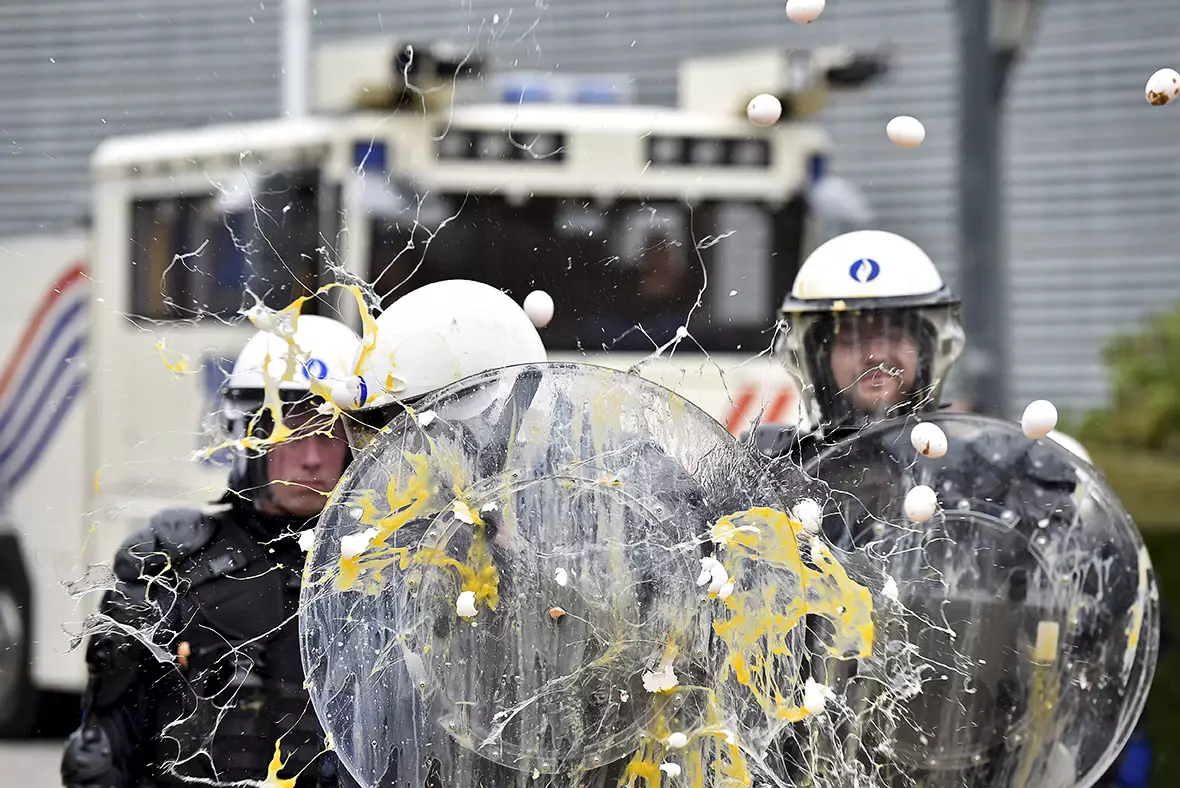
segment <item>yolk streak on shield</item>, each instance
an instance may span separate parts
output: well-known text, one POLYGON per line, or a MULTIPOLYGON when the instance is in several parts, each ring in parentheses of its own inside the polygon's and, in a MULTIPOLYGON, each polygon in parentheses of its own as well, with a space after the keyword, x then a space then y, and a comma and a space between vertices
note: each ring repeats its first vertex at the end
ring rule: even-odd
POLYGON ((394 477, 387 486, 385 507, 390 514, 381 517, 371 495, 361 498, 357 503, 361 510, 360 523, 377 529, 369 547, 357 556, 341 556, 334 586, 339 591, 351 590, 364 578, 364 592, 373 595, 381 593, 386 578, 384 572, 395 560, 400 571, 423 566, 433 566, 453 570, 460 579, 461 591, 474 593, 476 602, 483 602, 494 611, 499 601, 499 574, 492 561, 485 524, 481 516, 461 499, 458 483, 455 490, 456 498, 447 509, 462 513, 464 520, 473 526, 472 540, 464 560, 460 561, 447 554, 443 548, 428 546, 412 551, 411 547, 391 547, 384 544, 394 533, 410 522, 440 510, 432 500, 438 488, 428 467, 429 458, 424 454, 405 454, 413 472, 403 485, 394 477))
POLYGON ((379 593, 383 570, 396 559, 406 564, 409 548, 385 547, 386 540, 407 523, 425 514, 432 496, 433 479, 427 466, 428 458, 423 454, 407 454, 406 458, 413 471, 404 485, 399 485, 397 475, 391 478, 386 490, 387 515, 381 516, 370 492, 356 502, 361 510, 360 523, 378 529, 368 548, 357 556, 341 556, 335 584, 338 591, 351 590, 364 574, 368 576, 367 593, 379 593))
MULTIPOLYGON (((768 717, 793 722, 804 719, 810 712, 790 701, 793 687, 778 687, 777 675, 795 676, 794 670, 782 671, 777 660, 791 657, 787 636, 808 615, 820 615, 836 624, 829 654, 841 659, 869 657, 873 646, 872 601, 869 590, 852 580, 824 544, 812 538, 810 559, 819 571, 805 564, 799 546, 800 534, 807 538, 804 526, 779 510, 758 507, 724 516, 712 528, 712 538, 719 547, 719 557, 736 588, 712 626, 728 647, 721 679, 731 677, 750 691, 768 717), (752 591, 742 591, 745 578, 768 570, 795 581, 784 587, 751 582, 752 591)), ((630 761, 622 784, 630 788, 661 784, 660 764, 671 754, 682 766, 686 786, 724 785, 749 786, 752 781, 748 766, 731 732, 723 726, 722 705, 712 691, 697 687, 678 687, 655 698, 655 715, 639 749, 630 761), (669 747, 669 704, 677 694, 705 694, 704 723, 687 733, 689 747, 675 751, 669 747)))
POLYGON ((807 614, 822 616, 836 625, 829 653, 836 658, 868 657, 873 643, 872 602, 869 590, 853 581, 818 538, 811 541, 811 557, 819 571, 805 565, 798 545, 801 532, 807 538, 802 525, 781 512, 770 508, 756 508, 723 517, 713 527, 714 542, 722 546, 722 562, 734 583, 735 592, 724 601, 726 611, 714 624, 714 631, 726 641, 729 653, 725 668, 753 693, 764 711, 780 719, 801 720, 808 712, 790 703, 775 680, 777 658, 789 656, 788 635, 807 614), (782 588, 772 584, 751 584, 756 590, 744 591, 743 576, 758 570, 758 564, 798 580, 794 587, 782 588))
POLYGON ((473 538, 464 563, 452 558, 441 549, 436 547, 422 548, 408 560, 401 563, 401 569, 419 565, 430 565, 454 570, 461 579, 461 591, 474 593, 476 602, 484 601, 490 610, 495 610, 499 600, 499 574, 491 559, 485 523, 474 510, 458 500, 457 505, 464 507, 472 520, 473 538))
POLYGON ((682 767, 682 777, 678 784, 696 788, 710 785, 751 786, 752 780, 747 763, 733 734, 722 722, 721 704, 711 690, 697 687, 675 690, 667 695, 655 696, 654 718, 639 748, 628 765, 620 785, 629 788, 661 785, 661 763, 671 755, 682 767), (685 747, 678 750, 668 746, 668 740, 672 733, 667 720, 675 714, 672 696, 681 691, 704 694, 705 715, 701 725, 690 733, 685 747), (713 779, 706 779, 707 769, 713 779))

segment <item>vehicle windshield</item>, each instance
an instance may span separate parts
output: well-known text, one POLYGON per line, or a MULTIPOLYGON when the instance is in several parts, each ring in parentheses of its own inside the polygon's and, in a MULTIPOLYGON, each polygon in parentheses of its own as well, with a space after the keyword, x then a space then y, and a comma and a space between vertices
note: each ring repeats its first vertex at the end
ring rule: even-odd
POLYGON ((552 350, 595 350, 648 351, 669 341, 685 323, 692 337, 705 351, 757 350, 771 343, 780 293, 787 291, 799 264, 804 212, 801 199, 774 211, 752 203, 685 203, 621 200, 605 205, 586 198, 532 198, 515 202, 501 195, 414 195, 408 188, 400 194, 395 187, 386 195, 388 206, 373 215, 368 276, 385 305, 411 289, 449 278, 472 278, 503 289, 519 301, 535 288, 550 292, 557 306, 552 322, 545 328, 545 344, 552 350))

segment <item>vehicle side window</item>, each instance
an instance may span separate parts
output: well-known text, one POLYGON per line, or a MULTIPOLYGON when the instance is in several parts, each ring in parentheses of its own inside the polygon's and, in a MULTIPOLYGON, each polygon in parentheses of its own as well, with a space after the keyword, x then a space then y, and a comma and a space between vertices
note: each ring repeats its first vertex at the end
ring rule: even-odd
MULTIPOLYGON (((237 194, 212 193, 137 200, 132 206, 130 252, 131 278, 131 314, 152 320, 190 320, 207 316, 228 319, 253 305, 255 295, 271 308, 282 309, 297 297, 312 294, 321 281, 319 214, 316 183, 297 176, 279 175, 259 179, 237 194)), ((315 312, 313 303, 304 312, 315 312)))

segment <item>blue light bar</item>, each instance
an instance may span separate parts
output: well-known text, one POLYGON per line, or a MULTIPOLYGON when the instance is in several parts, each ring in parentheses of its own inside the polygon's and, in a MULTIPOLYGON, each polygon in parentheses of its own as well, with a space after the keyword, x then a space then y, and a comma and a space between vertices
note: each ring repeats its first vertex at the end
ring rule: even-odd
POLYGON ((359 140, 353 143, 353 167, 362 172, 371 173, 387 173, 387 145, 383 142, 372 140, 359 140))
POLYGON ((575 96, 575 102, 579 104, 610 105, 625 103, 624 97, 621 93, 613 84, 605 82, 587 82, 578 86, 575 96))
POLYGON ((811 184, 817 183, 826 173, 826 157, 818 154, 814 154, 809 158, 808 169, 809 178, 811 184))
POLYGON ((526 83, 519 85, 513 85, 504 89, 503 100, 507 103, 517 104, 524 103, 544 103, 552 100, 551 92, 547 86, 526 83))

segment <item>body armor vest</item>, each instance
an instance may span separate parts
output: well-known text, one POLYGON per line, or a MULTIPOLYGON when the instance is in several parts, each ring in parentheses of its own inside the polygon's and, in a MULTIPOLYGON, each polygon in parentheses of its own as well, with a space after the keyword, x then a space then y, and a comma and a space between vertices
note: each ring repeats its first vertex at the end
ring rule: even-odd
POLYGON ((284 765, 278 776, 289 778, 299 774, 298 788, 317 785, 324 739, 303 682, 298 633, 298 604, 303 555, 291 537, 262 543, 242 526, 243 514, 233 511, 214 517, 217 533, 206 547, 175 566, 183 624, 176 643, 188 643, 188 664, 173 686, 161 693, 155 704, 151 759, 159 786, 186 785, 182 777, 198 777, 224 783, 245 780, 264 781, 276 752, 284 765))

